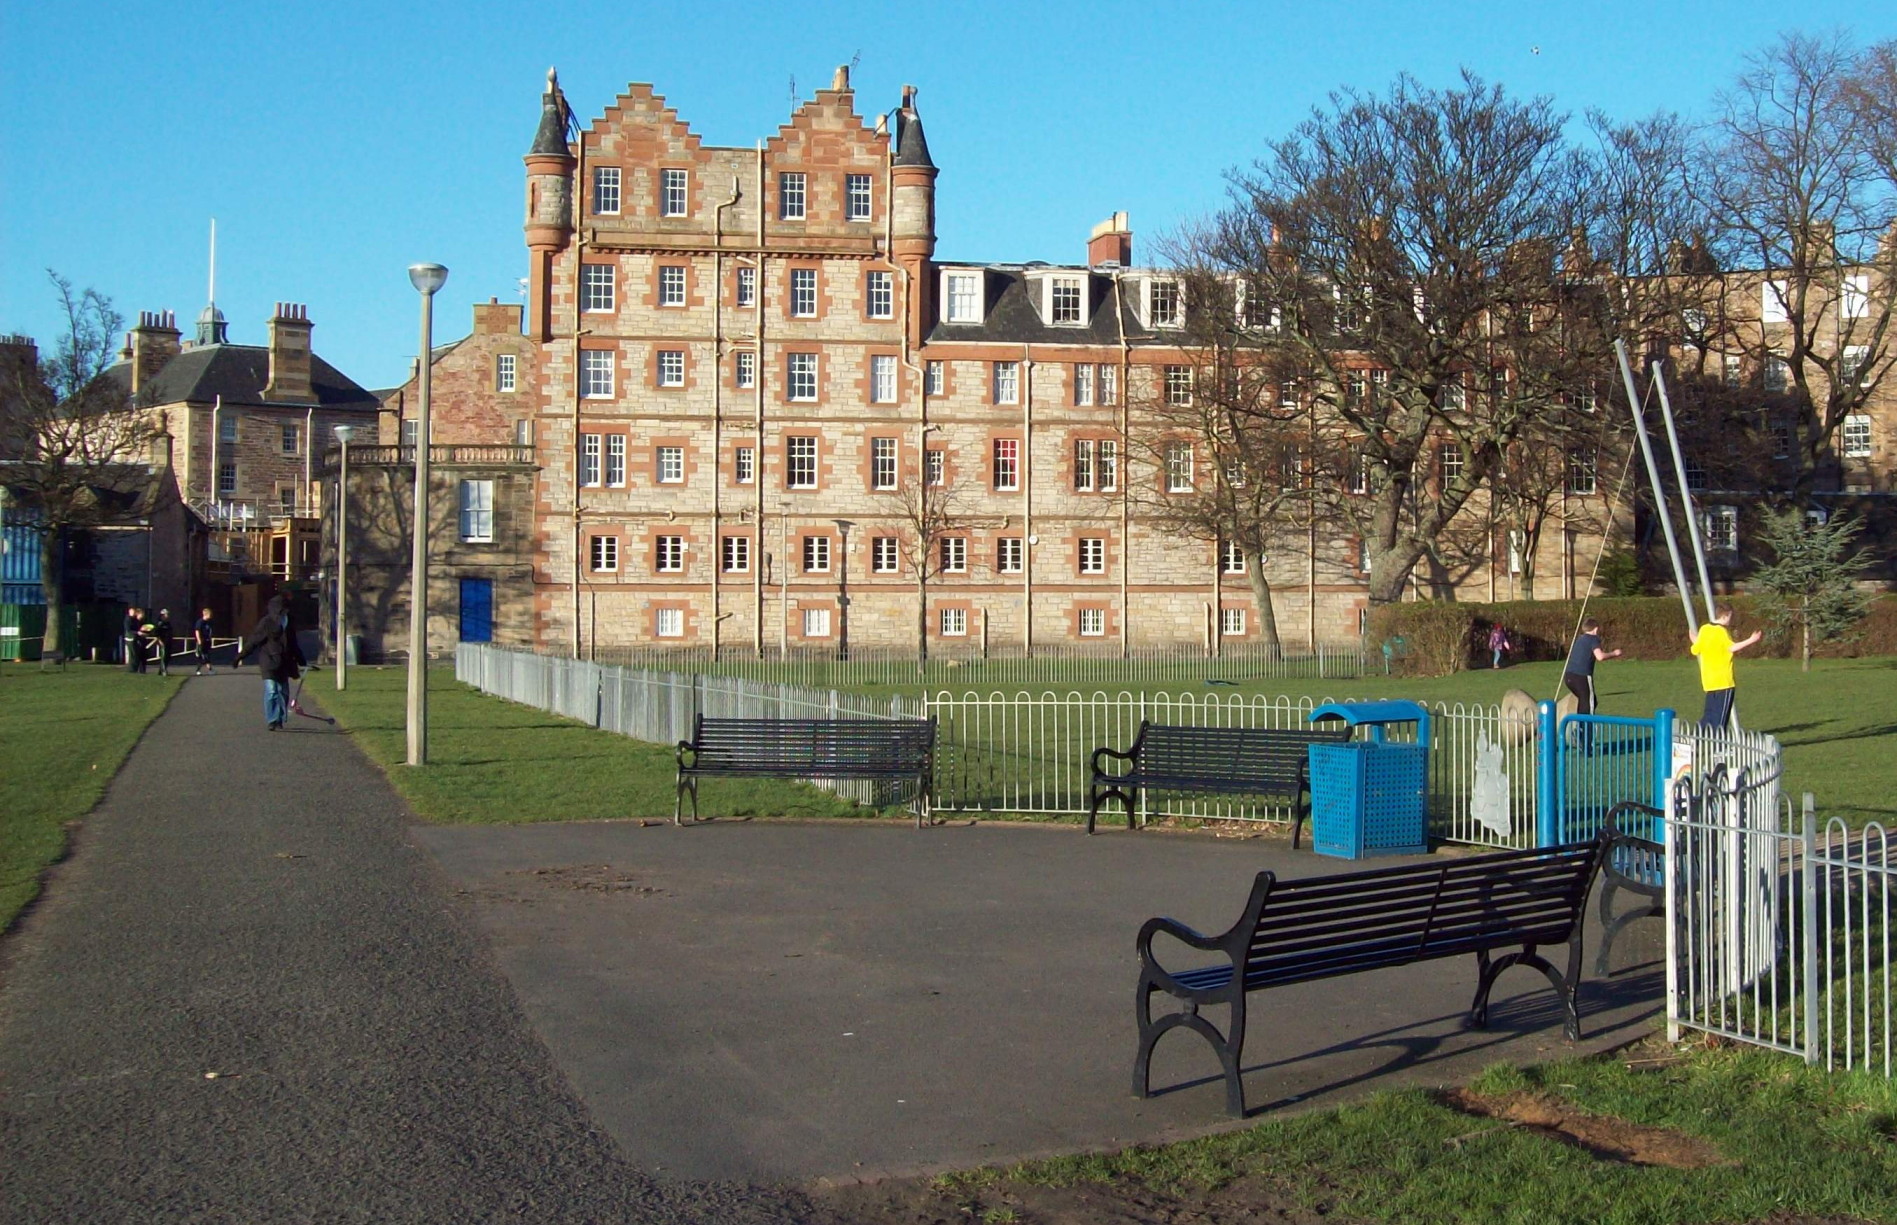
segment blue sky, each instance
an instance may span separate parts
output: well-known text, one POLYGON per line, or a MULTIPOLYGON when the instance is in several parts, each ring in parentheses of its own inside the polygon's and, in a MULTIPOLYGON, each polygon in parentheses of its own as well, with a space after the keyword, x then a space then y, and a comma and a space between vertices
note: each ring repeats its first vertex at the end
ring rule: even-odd
POLYGON ((545 68, 556 64, 573 107, 589 121, 631 80, 650 81, 708 143, 749 146, 789 116, 792 80, 804 98, 855 56, 858 108, 873 120, 912 82, 938 165, 938 254, 946 258, 1081 260, 1089 226, 1118 208, 1130 212, 1139 256, 1152 237, 1221 204, 1224 171, 1249 161, 1341 84, 1380 90, 1400 70, 1443 85, 1464 65, 1522 95, 1547 93, 1575 116, 1595 107, 1626 118, 1662 109, 1702 114, 1713 92, 1793 20, 1804 30, 1851 29, 1865 42, 1897 36, 1890 8, 1816 0, 1802 5, 1642 3, 1237 3, 689 4, 515 2, 66 4, 0 1, 0 328, 51 341, 60 331, 45 268, 108 294, 129 319, 142 309, 175 309, 186 329, 205 301, 208 219, 219 219, 218 296, 236 342, 261 343, 274 301, 308 303, 319 354, 371 388, 399 382, 416 345, 416 301, 404 268, 431 259, 452 269, 437 312, 440 339, 464 333, 473 301, 519 299, 523 154, 534 130, 545 68))

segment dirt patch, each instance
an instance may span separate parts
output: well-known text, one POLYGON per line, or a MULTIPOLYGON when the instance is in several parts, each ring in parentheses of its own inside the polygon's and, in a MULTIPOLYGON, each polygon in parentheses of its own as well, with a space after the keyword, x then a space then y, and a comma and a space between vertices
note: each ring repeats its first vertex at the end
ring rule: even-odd
POLYGON ((636 877, 620 872, 611 865, 601 864, 515 870, 507 875, 530 877, 537 883, 552 887, 580 891, 632 894, 638 896, 661 896, 664 891, 654 886, 641 884, 636 877))
POLYGON ((1134 1184, 1115 1182, 1056 1188, 1002 1181, 976 1190, 944 1191, 931 1180, 907 1179, 824 1189, 813 1193, 813 1206, 824 1225, 1189 1225, 1347 1225, 1356 1220, 1297 1203, 1261 1178, 1241 1178, 1215 1191, 1177 1197, 1134 1184))
MULTIPOLYGON (((1520 1093, 1485 1096, 1454 1088, 1443 1093, 1444 1102, 1459 1111, 1529 1130, 1582 1149, 1600 1159, 1628 1164, 1685 1169, 1696 1169, 1735 1164, 1708 1141, 1676 1130, 1632 1123, 1615 1117, 1587 1114, 1551 1095, 1520 1093)), ((1478 1132, 1456 1140, 1468 1140, 1485 1133, 1478 1132)))

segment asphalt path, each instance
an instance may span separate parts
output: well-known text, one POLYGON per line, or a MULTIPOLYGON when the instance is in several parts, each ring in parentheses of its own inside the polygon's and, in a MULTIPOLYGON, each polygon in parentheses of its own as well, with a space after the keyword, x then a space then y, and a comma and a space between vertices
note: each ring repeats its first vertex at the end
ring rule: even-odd
POLYGON ((636 1167, 593 1119, 533 1029, 449 883, 414 842, 406 808, 348 738, 305 718, 278 734, 264 730, 257 677, 251 671, 190 680, 133 752, 39 902, 0 945, 0 1219, 9 1222, 769 1222, 801 1217, 797 1196, 729 1183, 669 1181, 636 1167))

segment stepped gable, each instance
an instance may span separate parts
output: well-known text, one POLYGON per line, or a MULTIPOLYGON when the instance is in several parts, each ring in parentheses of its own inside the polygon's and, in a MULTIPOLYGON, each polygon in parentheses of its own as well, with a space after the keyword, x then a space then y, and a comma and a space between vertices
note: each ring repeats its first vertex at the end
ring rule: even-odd
POLYGON ((845 165, 881 166, 887 157, 890 137, 865 124, 854 108, 854 92, 847 84, 847 74, 838 72, 842 87, 817 90, 813 98, 801 104, 789 119, 766 144, 767 153, 774 164, 845 165))
POLYGON ((708 151, 702 148, 702 140, 654 90, 650 84, 634 82, 581 134, 589 159, 597 155, 609 161, 617 159, 630 165, 685 160, 704 165, 712 160, 708 151))

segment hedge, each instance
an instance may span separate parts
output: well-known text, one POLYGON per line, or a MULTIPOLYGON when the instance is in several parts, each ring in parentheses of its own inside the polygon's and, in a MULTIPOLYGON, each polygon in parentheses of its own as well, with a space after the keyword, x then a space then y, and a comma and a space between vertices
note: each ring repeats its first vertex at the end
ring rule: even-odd
MULTIPOLYGON (((1405 675, 1442 675, 1489 662, 1488 634, 1498 621, 1507 628, 1513 645, 1512 662, 1565 659, 1584 605, 1579 599, 1480 603, 1426 601, 1382 606, 1372 614, 1369 640, 1373 647, 1398 636, 1405 642, 1398 662, 1405 675)), ((1689 653, 1678 597, 1597 597, 1586 602, 1587 614, 1600 621, 1604 644, 1636 659, 1671 659, 1689 653)), ((1897 595, 1876 598, 1870 613, 1852 639, 1816 646, 1814 656, 1833 657, 1897 654, 1897 595)), ((1733 608, 1736 635, 1765 627, 1754 611, 1755 598, 1736 594, 1720 600, 1733 608)), ((1784 658, 1795 654, 1795 638, 1789 635, 1779 642, 1768 637, 1757 649, 1761 654, 1784 658)))

